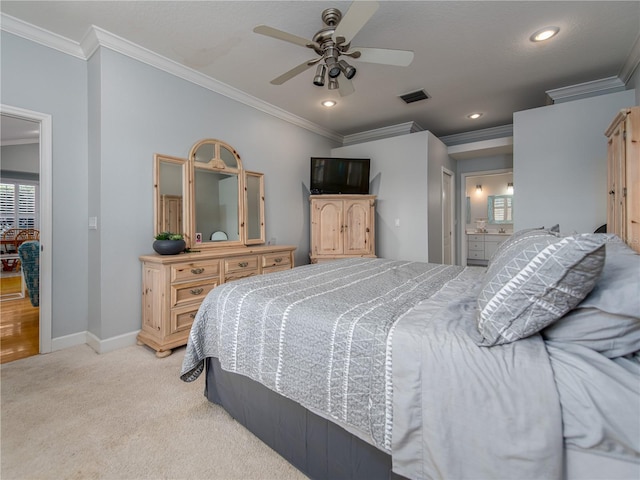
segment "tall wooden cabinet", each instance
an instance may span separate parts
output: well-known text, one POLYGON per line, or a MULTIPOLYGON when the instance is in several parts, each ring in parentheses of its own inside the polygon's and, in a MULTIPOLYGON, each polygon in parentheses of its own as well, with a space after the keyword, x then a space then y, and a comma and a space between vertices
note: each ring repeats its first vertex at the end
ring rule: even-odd
POLYGON ((310 257, 311 263, 353 257, 375 257, 375 195, 311 195, 310 200, 311 216, 311 248, 310 257))
POLYGON ((608 139, 607 150, 608 172, 607 189, 608 193, 607 208, 607 232, 616 234, 620 237, 635 251, 640 252, 640 107, 622 109, 605 132, 608 139))

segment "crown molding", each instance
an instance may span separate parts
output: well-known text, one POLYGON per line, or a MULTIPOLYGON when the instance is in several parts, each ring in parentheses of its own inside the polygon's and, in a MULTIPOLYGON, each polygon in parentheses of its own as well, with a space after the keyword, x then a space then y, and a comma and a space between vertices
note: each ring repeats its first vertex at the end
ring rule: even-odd
POLYGON ((101 47, 109 49, 161 70, 270 115, 339 143, 343 143, 343 136, 331 130, 327 129, 212 78, 167 58, 96 26, 92 26, 87 32, 80 43, 75 42, 58 35, 4 14, 0 13, 0 29, 86 61, 101 47))
POLYGON ((36 144, 40 143, 39 138, 20 138, 22 139, 18 139, 6 140, 0 141, 0 146, 4 147, 5 146, 25 145, 30 144, 36 144))
POLYGON ((85 56, 82 49, 78 43, 54 33, 40 28, 16 18, 0 12, 0 29, 7 32, 61 52, 81 59, 86 60, 85 56))
POLYGON ((509 154, 513 154, 513 136, 484 140, 449 146, 447 150, 450 157, 458 160, 473 159, 481 157, 509 154))
POLYGON ((630 79, 633 74, 640 64, 640 35, 638 35, 629 55, 628 55, 627 59, 620 72, 619 77, 624 83, 626 85, 630 79))
POLYGON ((424 130, 421 126, 414 122, 408 122, 404 123, 380 128, 349 135, 345 135, 343 141, 343 146, 360 143, 412 133, 418 132, 424 130))
POLYGON ((509 124, 510 125, 505 125, 467 132, 440 137, 440 140, 448 146, 471 143, 492 139, 505 138, 513 136, 513 125, 509 124))
POLYGON ((623 90, 626 83, 616 76, 606 78, 578 84, 574 85, 546 91, 547 96, 551 99, 554 104, 576 99, 575 97, 591 96, 623 90))

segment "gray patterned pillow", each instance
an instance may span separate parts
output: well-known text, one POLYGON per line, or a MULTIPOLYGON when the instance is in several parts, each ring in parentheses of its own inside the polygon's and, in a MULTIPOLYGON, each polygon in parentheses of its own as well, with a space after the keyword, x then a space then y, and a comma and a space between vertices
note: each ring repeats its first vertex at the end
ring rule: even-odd
POLYGON ((558 224, 546 230, 544 226, 540 227, 524 229, 514 232, 509 238, 499 245, 489 262, 489 266, 493 261, 493 259, 499 257, 503 251, 510 247, 514 243, 519 241, 532 235, 547 235, 551 234, 557 237, 559 236, 559 224, 558 224))
POLYGON ((606 236, 599 234, 583 234, 560 238, 547 231, 535 230, 521 235, 495 256, 486 272, 477 302, 478 306, 477 321, 478 329, 483 338, 481 345, 488 346, 512 342, 533 334, 560 318, 579 303, 593 288, 604 266, 606 236))

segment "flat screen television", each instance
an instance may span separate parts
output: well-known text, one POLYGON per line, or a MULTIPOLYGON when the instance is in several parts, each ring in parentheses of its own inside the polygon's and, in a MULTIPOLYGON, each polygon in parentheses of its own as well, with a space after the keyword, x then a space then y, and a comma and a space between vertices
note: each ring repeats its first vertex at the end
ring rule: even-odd
POLYGON ((370 159, 360 158, 341 158, 319 157, 311 157, 311 164, 310 187, 311 194, 369 194, 369 187, 370 159))

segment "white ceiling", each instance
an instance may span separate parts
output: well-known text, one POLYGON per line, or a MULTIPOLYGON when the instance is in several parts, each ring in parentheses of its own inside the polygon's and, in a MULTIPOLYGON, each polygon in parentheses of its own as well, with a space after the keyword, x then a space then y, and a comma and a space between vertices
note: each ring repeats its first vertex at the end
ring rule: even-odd
POLYGON ((80 43, 92 24, 206 75, 342 136, 412 121, 438 136, 442 136, 511 124, 513 112, 546 105, 546 91, 621 75, 637 64, 635 45, 640 31, 640 1, 439 1, 384 1, 371 19, 353 39, 353 46, 414 50, 416 58, 408 68, 352 62, 359 69, 353 81, 356 91, 346 98, 312 84, 314 67, 278 87, 269 81, 315 55, 310 49, 252 33, 255 25, 264 24, 310 39, 322 26, 321 13, 327 7, 338 7, 345 15, 351 1, 123 1, 1 1, 1 12, 80 43), (560 27, 559 35, 546 44, 534 44, 528 40, 533 32, 550 24, 560 27), (423 88, 432 98, 408 105, 399 99, 399 95, 423 88), (330 110, 320 106, 320 101, 334 96, 339 104, 330 110), (473 122, 465 115, 477 111, 485 114, 473 122))

